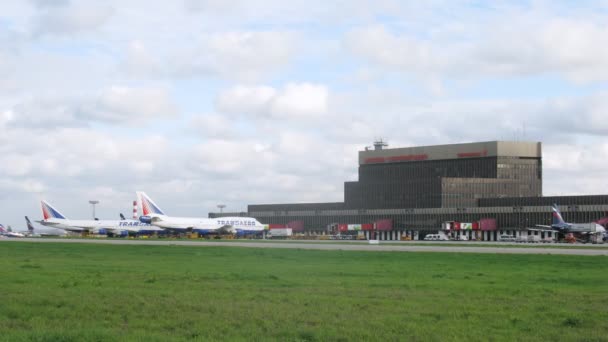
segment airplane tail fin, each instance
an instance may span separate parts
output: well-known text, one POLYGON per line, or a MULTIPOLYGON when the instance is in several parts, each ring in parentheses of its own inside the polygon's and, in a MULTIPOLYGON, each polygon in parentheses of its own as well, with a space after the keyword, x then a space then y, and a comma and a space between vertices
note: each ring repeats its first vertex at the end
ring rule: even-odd
POLYGON ((552 207, 552 212, 553 210, 552 217, 552 225, 555 226, 562 226, 566 224, 556 203, 552 207))
POLYGON ((1 223, 0 225, 0 233, 5 233, 7 232, 5 228, 1 223))
POLYGON ((44 221, 52 218, 59 219, 66 219, 66 217, 59 212, 59 211, 54 208, 47 202, 43 200, 42 199, 41 203, 44 221))
POLYGON ((148 216, 152 214, 163 215, 165 215, 163 211, 143 192, 137 192, 137 195, 142 208, 142 212, 144 216, 148 216))
POLYGON ((34 232, 34 227, 29 218, 27 217, 29 216, 25 216, 25 218, 27 226, 29 232, 32 233, 34 232))
POLYGON ((120 214, 120 219, 122 220, 126 220, 125 216, 121 213, 120 214))

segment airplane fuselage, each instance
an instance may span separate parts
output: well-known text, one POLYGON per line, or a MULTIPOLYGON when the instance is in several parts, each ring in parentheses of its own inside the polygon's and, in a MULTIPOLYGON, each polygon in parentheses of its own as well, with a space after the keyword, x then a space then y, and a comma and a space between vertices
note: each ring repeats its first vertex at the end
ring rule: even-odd
POLYGON ((21 238, 25 237, 25 235, 20 233, 14 232, 8 232, 1 234, 4 236, 12 238, 21 238))
POLYGON ((154 227, 149 224, 144 223, 134 220, 81 220, 59 219, 52 218, 45 220, 39 221, 42 225, 74 232, 95 232, 103 230, 118 231, 140 232, 141 231, 160 231, 159 227, 154 227))
POLYGON ((244 217, 225 217, 210 219, 204 218, 171 217, 157 214, 144 217, 139 219, 161 228, 172 230, 188 230, 197 231, 203 233, 211 233, 215 231, 224 231, 232 233, 240 233, 245 234, 258 233, 264 230, 264 226, 254 218, 244 217))
POLYGON ((584 224, 578 223, 567 223, 564 225, 557 225, 552 226, 552 228, 561 232, 566 233, 590 233, 594 234, 599 233, 603 233, 606 231, 604 227, 598 224, 594 223, 588 223, 584 224))

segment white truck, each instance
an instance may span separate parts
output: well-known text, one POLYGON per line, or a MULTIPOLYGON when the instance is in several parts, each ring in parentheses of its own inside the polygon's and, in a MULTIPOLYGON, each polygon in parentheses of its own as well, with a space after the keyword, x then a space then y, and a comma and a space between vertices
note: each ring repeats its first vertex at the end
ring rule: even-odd
MULTIPOLYGON (((516 242, 517 238, 511 235, 504 234, 499 236, 499 241, 504 242, 516 242)), ((527 243, 527 238, 526 241, 527 243)))
POLYGON ((269 231, 267 235, 268 238, 287 238, 292 236, 293 234, 292 228, 277 228, 269 230, 269 231))

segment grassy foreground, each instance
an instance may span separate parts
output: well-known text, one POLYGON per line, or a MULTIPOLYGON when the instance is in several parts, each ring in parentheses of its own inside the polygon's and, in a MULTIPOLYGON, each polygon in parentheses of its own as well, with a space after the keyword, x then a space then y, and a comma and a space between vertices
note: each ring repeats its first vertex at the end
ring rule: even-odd
POLYGON ((0 244, 0 330, 3 340, 63 341, 118 340, 156 341, 176 340, 285 341, 358 341, 362 340, 455 341, 467 340, 490 341, 537 340, 608 341, 608 257, 573 256, 329 251, 179 246, 130 246, 10 242, 0 244))

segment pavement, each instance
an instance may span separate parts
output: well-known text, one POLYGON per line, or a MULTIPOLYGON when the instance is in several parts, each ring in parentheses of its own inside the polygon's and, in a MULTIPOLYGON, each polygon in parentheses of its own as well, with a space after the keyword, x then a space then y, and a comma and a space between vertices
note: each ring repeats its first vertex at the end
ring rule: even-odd
POLYGON ((346 250, 359 251, 424 252, 470 253, 501 254, 540 254, 563 255, 608 255, 608 248, 553 248, 531 247, 526 248, 510 247, 489 247, 459 246, 452 244, 446 244, 442 246, 429 246, 398 244, 381 244, 377 245, 342 243, 336 241, 319 243, 313 240, 306 243, 292 242, 238 242, 224 241, 220 242, 206 241, 152 240, 106 239, 73 239, 51 238, 6 238, 0 239, 0 243, 21 242, 44 243, 74 243, 97 244, 128 245, 149 245, 219 247, 273 248, 317 250, 346 250))

